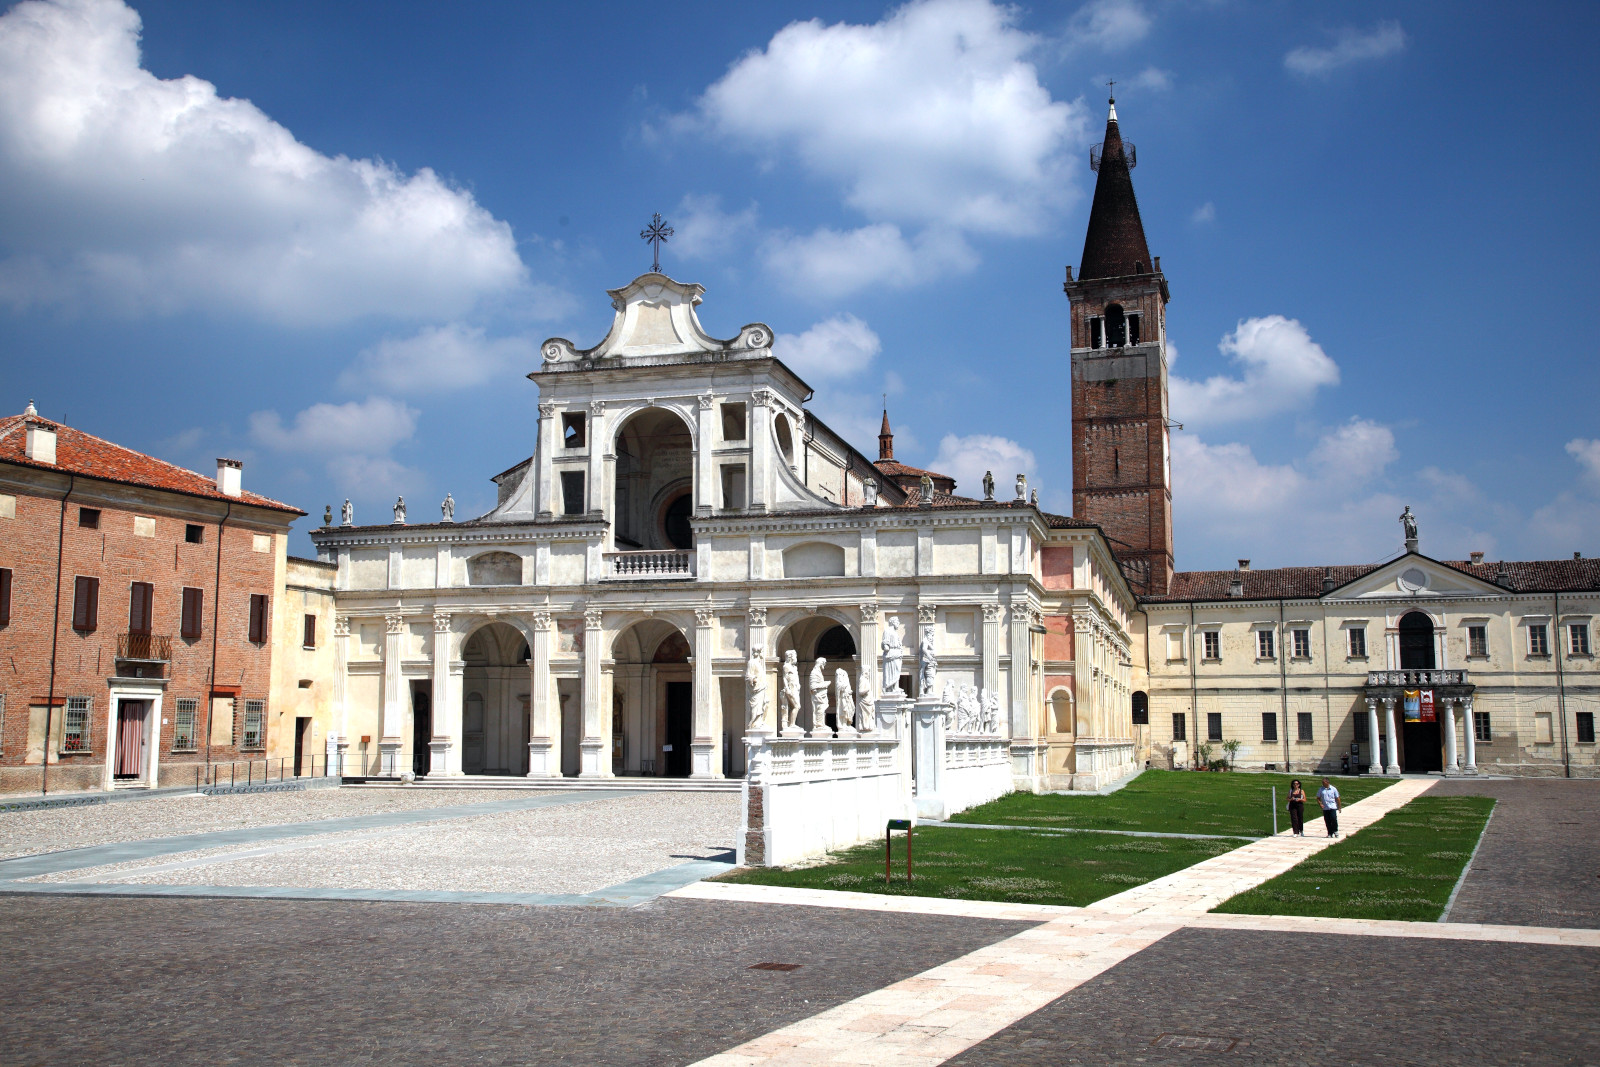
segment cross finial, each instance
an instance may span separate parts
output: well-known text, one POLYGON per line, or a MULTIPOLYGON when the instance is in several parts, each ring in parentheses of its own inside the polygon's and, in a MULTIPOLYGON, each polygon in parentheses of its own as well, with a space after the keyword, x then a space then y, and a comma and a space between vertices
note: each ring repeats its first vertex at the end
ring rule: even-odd
POLYGON ((659 213, 654 213, 650 225, 640 232, 640 237, 652 245, 654 257, 652 268, 652 273, 660 273, 659 253, 660 245, 674 235, 674 231, 672 227, 666 224, 659 213))
POLYGON ((1114 90, 1115 80, 1108 80, 1108 88, 1111 103, 1114 103, 1114 90))

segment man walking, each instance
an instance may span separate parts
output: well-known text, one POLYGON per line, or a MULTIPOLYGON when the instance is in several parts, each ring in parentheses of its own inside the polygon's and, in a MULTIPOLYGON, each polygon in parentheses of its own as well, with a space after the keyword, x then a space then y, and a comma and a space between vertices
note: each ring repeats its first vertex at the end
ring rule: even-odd
POLYGON ((1331 838, 1339 836, 1338 819, 1338 813, 1342 805, 1339 791, 1333 786, 1328 778, 1324 777, 1322 781, 1322 787, 1316 795, 1321 806, 1327 832, 1327 836, 1331 838))

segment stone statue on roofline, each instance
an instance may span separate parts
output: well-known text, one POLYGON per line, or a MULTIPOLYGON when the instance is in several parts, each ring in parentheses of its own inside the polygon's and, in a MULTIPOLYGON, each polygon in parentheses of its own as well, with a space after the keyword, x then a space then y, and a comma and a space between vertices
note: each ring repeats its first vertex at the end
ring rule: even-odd
POLYGON ((326 505, 323 520, 323 527, 332 527, 332 510, 331 505, 326 505))
POLYGON ((397 497, 397 501, 393 508, 394 517, 393 524, 405 524, 407 509, 403 497, 397 497))
POLYGON ((345 526, 349 526, 353 525, 353 508, 350 500, 346 498, 341 509, 341 525, 345 526))
POLYGON ((986 471, 982 482, 984 495, 984 500, 994 500, 995 480, 991 469, 986 471))
POLYGON ((902 697, 906 695, 898 686, 907 650, 903 642, 903 629, 897 616, 887 616, 885 626, 885 631, 881 642, 882 670, 880 692, 884 697, 902 697))
POLYGON ((1408 505, 1406 505, 1399 519, 1403 527, 1405 539, 1409 542, 1415 542, 1418 538, 1418 529, 1416 519, 1408 505))
POLYGON ((451 494, 447 491, 447 495, 441 505, 441 509, 443 521, 447 523, 453 523, 454 519, 455 502, 451 494))
POLYGON ((747 732, 762 732, 765 726, 765 713, 767 701, 767 675, 762 645, 756 642, 751 648, 746 668, 747 698, 747 732))
POLYGON ((868 478, 863 482, 864 505, 868 507, 877 507, 879 489, 878 484, 874 478, 868 478))
POLYGON ((779 710, 779 733, 785 736, 796 736, 801 732, 798 727, 797 720, 800 703, 800 686, 797 663, 797 655, 794 649, 785 651, 780 673, 781 683, 778 702, 779 710))
POLYGON ((825 672, 827 662, 826 658, 818 657, 815 661, 808 680, 811 702, 811 727, 809 736, 831 736, 832 731, 827 726, 826 719, 829 702, 829 685, 825 672))
POLYGON ((927 503, 932 503, 934 492, 932 479, 929 475, 925 474, 920 477, 920 489, 922 502, 927 503))
POLYGON ((1025 474, 1019 472, 1016 476, 1015 488, 1016 490, 1016 502, 1026 502, 1027 494, 1027 483, 1025 474))

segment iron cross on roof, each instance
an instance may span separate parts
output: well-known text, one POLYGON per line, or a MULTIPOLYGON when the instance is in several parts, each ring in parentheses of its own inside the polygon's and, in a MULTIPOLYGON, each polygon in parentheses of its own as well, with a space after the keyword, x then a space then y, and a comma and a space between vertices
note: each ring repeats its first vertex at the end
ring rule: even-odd
POLYGON ((659 213, 654 213, 650 225, 640 232, 640 237, 652 245, 654 257, 652 272, 660 273, 659 250, 661 245, 674 235, 674 231, 672 227, 666 224, 659 213))

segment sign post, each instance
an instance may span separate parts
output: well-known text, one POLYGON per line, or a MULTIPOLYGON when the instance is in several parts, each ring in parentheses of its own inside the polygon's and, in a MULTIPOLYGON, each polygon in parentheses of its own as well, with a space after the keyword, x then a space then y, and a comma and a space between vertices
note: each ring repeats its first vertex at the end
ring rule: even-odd
POLYGON ((891 881, 891 844, 893 831, 900 830, 905 832, 907 848, 906 879, 908 885, 912 880, 912 823, 910 819, 892 819, 887 822, 885 840, 885 875, 886 885, 891 881))

